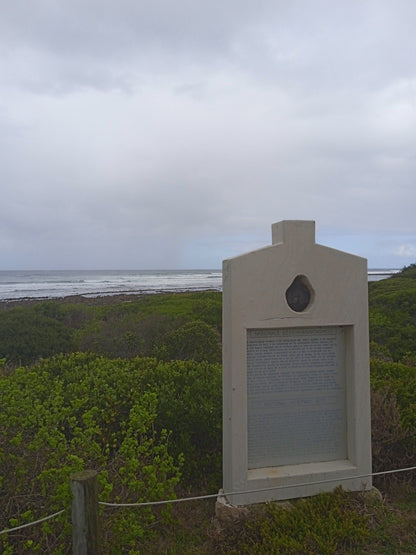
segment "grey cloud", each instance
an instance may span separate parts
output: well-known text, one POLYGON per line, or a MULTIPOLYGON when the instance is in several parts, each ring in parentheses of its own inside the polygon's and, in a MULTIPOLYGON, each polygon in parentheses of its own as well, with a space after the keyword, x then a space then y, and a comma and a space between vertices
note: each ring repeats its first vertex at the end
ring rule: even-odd
POLYGON ((358 247, 364 256, 380 249, 385 257, 402 257, 413 250, 401 246, 414 244, 416 105, 416 77, 413 58, 415 40, 412 29, 416 5, 407 1, 389 2, 277 1, 184 2, 122 0, 54 2, 40 0, 21 9, 17 1, 0 4, 0 105, 1 223, 0 260, 18 260, 18 252, 31 265, 36 261, 70 265, 129 266, 132 251, 145 266, 192 265, 191 255, 213 267, 212 258, 231 255, 226 248, 246 250, 267 240, 270 223, 280 219, 317 219, 319 229, 338 246, 358 247))
MULTIPOLYGON (((389 3, 363 2, 359 4, 325 2, 219 2, 204 3, 192 0, 175 3, 167 1, 137 2, 126 0, 115 3, 108 0, 104 2, 38 2, 29 4, 22 11, 17 2, 1 5, 0 43, 11 65, 18 68, 20 58, 29 56, 29 65, 37 66, 39 83, 36 83, 37 71, 32 75, 32 87, 49 86, 53 92, 65 92, 65 85, 71 90, 74 85, 100 88, 129 87, 146 74, 168 73, 195 66, 205 67, 212 71, 218 68, 234 68, 249 72, 254 77, 275 83, 284 83, 296 89, 302 84, 309 87, 334 88, 350 83, 351 88, 380 84, 380 77, 387 69, 391 77, 413 72, 412 51, 407 46, 412 37, 411 14, 416 15, 416 8, 407 2, 389 3), (406 17, 401 14, 400 6, 405 8, 406 17)), ((31 85, 30 76, 26 75, 26 82, 31 85)))

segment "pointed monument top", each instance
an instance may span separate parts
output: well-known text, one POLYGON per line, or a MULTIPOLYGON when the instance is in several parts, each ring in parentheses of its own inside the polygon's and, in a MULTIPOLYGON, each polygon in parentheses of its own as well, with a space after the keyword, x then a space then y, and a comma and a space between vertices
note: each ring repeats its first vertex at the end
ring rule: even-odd
POLYGON ((272 244, 283 243, 291 241, 298 241, 304 244, 306 243, 315 244, 315 221, 311 220, 284 220, 279 222, 272 224, 272 244))

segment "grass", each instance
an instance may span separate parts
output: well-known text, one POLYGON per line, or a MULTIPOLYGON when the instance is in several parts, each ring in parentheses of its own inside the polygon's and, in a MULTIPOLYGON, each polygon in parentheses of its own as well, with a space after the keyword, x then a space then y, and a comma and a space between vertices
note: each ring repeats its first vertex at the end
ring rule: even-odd
POLYGON ((270 503, 250 506, 248 514, 242 521, 226 522, 215 519, 215 501, 209 499, 173 505, 170 523, 157 526, 154 538, 143 543, 140 552, 148 554, 221 555, 253 555, 257 554, 312 555, 364 555, 371 554, 388 555, 416 553, 416 502, 415 491, 408 485, 396 484, 377 502, 360 492, 349 493, 338 487, 334 492, 292 502, 288 509, 288 504, 270 503))

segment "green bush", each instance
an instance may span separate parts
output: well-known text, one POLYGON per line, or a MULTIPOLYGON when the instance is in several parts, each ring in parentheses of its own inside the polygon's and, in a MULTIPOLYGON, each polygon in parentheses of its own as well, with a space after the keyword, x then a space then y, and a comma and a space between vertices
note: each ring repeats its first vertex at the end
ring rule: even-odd
MULTIPOLYGON (((373 472, 380 472, 413 466, 415 456, 416 444, 414 431, 403 423, 396 395, 389 386, 372 389, 371 400, 372 466, 373 472)), ((393 474, 374 479, 376 485, 401 481, 404 477, 407 481, 409 477, 401 474, 393 474)))
POLYGON ((164 363, 155 361, 153 366, 147 365, 140 379, 140 386, 156 393, 158 402, 155 422, 156 430, 167 429, 171 430, 171 450, 174 455, 183 454, 185 463, 182 469, 183 477, 183 484, 215 489, 222 483, 222 458, 221 454, 222 438, 222 374, 220 365, 209 364, 205 362, 197 364, 193 361, 175 361, 164 363))
POLYGON ((391 278, 403 277, 407 278, 416 279, 416 263, 413 263, 408 266, 404 267, 398 274, 394 274, 391 278))
POLYGON ((372 342, 379 345, 383 350, 385 355, 390 356, 395 362, 407 358, 416 357, 416 277, 413 265, 390 278, 369 284, 369 303, 370 309, 369 314, 370 336, 372 342))
MULTIPOLYGON (((151 356, 163 352, 164 338, 169 336, 171 350, 176 338, 169 335, 195 320, 207 326, 207 336, 204 340, 206 345, 210 337, 215 335, 217 344, 212 349, 214 358, 210 362, 217 362, 220 348, 221 314, 221 293, 213 291, 205 292, 149 295, 121 301, 111 297, 92 299, 83 299, 76 303, 63 300, 40 301, 28 306, 9 307, 3 305, 0 314, 0 358, 6 358, 12 364, 32 364, 41 358, 80 350, 110 357, 122 357, 151 356)), ((171 358, 178 357, 174 353, 171 358)), ((186 329, 178 333, 185 333, 186 329)))
MULTIPOLYGON (((133 366, 121 360, 110 360, 91 355, 76 354, 43 361, 31 369, 19 368, 11 375, 0 378, 0 496, 3 509, 0 515, 0 530, 31 521, 64 508, 66 513, 47 523, 20 532, 0 536, 0 550, 14 546, 19 553, 25 541, 32 541, 31 550, 43 552, 66 553, 70 548, 69 508, 70 504, 69 477, 72 472, 90 468, 99 471, 101 500, 121 502, 136 502, 172 498, 180 476, 181 458, 174 460, 169 452, 169 434, 164 429, 157 433, 154 428, 158 401, 155 391, 141 391, 137 386, 140 375, 149 361, 137 359, 133 366)), ((139 510, 105 512, 103 529, 108 552, 118 552, 120 544, 136 549, 141 538, 148 534, 156 513, 144 507, 139 510)))
POLYGON ((363 498, 358 494, 352 495, 339 487, 331 493, 324 493, 311 498, 297 501, 290 506, 282 506, 275 503, 271 503, 255 507, 240 530, 234 526, 230 533, 229 541, 224 544, 222 552, 236 554, 273 554, 296 555, 303 554, 330 555, 346 551, 349 546, 359 547, 369 535, 369 518, 365 514, 363 498))
MULTIPOLYGON (((118 502, 135 502, 173 498, 175 486, 179 484, 181 469, 189 481, 181 483, 184 490, 192 483, 218 488, 221 483, 221 369, 219 365, 189 361, 161 362, 150 358, 109 359, 92 354, 78 353, 40 361, 36 366, 0 373, 0 493, 0 499, 5 509, 0 516, 0 530, 31 521, 64 508, 67 512, 44 525, 19 533, 0 536, 0 551, 12 546, 21 547, 23 541, 33 541, 32 549, 48 552, 65 553, 70 542, 69 507, 70 502, 69 475, 73 472, 90 468, 99 470, 100 500, 118 502)), ((134 550, 151 531, 156 518, 163 518, 163 510, 139 509, 104 511, 104 537, 108 552, 116 552, 120 544, 134 550)))
POLYGON ((416 373, 414 367, 406 365, 402 363, 384 362, 380 360, 371 360, 371 367, 370 378, 373 389, 382 390, 388 389, 396 397, 402 423, 408 429, 413 430, 416 434, 416 373))
POLYGON ((5 358, 10 362, 20 364, 32 363, 42 357, 47 357, 59 353, 69 353, 74 349, 73 332, 70 328, 60 321, 39 311, 20 308, 0 313, 0 357, 5 358))
MULTIPOLYGON (((370 377, 371 377, 372 397, 371 403, 372 411, 372 440, 373 472, 404 468, 413 465, 416 451, 416 373, 414 368, 401 363, 387 362, 380 360, 372 359, 370 377)), ((409 475, 398 475, 393 477, 393 481, 402 480, 409 480, 409 475)), ((390 478, 375 481, 378 483, 391 482, 390 478)))
POLYGON ((143 316, 139 313, 120 314, 110 313, 98 321, 94 320, 84 329, 77 334, 80 350, 114 358, 119 357, 129 358, 136 357, 146 357, 153 356, 156 350, 163 341, 166 335, 183 324, 183 319, 178 320, 166 315, 158 314, 143 316))
POLYGON ((165 335, 161 341, 161 344, 155 351, 156 356, 162 360, 194 360, 198 362, 207 361, 215 363, 221 363, 222 353, 219 335, 211 326, 202 321, 191 321, 165 335))

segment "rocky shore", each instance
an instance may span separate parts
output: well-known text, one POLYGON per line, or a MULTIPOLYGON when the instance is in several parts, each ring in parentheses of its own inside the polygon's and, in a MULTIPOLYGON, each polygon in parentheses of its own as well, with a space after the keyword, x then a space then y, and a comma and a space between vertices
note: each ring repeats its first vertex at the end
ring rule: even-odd
MULTIPOLYGON (((50 301, 57 302, 61 304, 83 304, 95 306, 98 305, 111 305, 134 301, 149 295, 148 293, 139 293, 135 294, 100 295, 88 297, 81 295, 76 295, 53 298, 44 298, 40 297, 34 298, 29 297, 18 299, 0 300, 0 311, 20 306, 25 307, 33 306, 42 302, 50 301)), ((164 293, 162 290, 160 293, 164 293)))
MULTIPOLYGON (((92 306, 105 306, 133 302, 139 299, 150 296, 165 294, 173 295, 186 293, 188 291, 169 291, 161 290, 150 293, 129 293, 115 294, 87 296, 81 295, 73 295, 62 297, 51 298, 43 297, 37 297, 35 298, 29 297, 18 299, 0 300, 0 311, 7 310, 16 307, 29 307, 44 302, 50 301, 57 302, 61 304, 82 304, 92 306)), ((204 289, 204 291, 216 291, 216 289, 204 289)))

